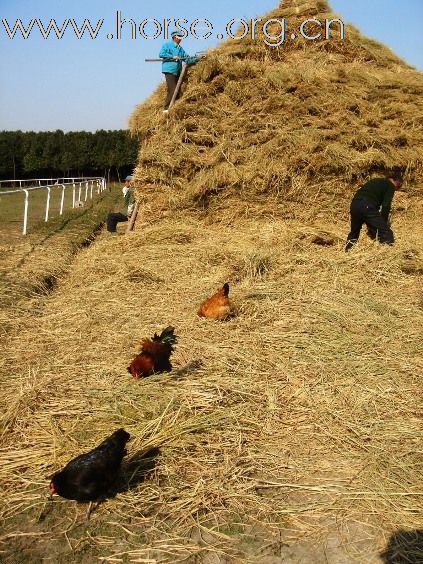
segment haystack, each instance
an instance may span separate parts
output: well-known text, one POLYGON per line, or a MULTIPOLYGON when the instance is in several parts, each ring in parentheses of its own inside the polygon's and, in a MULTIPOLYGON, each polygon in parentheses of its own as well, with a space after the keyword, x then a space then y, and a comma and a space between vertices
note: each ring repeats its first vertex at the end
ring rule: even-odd
MULTIPOLYGON (((111 238, 105 233, 74 257, 49 291, 31 297, 30 307, 8 307, 1 313, 8 325, 1 357, 0 518, 3 528, 0 549, 4 562, 130 562, 211 564, 376 563, 421 561, 422 488, 421 483, 421 393, 423 314, 423 228, 421 217, 422 77, 383 47, 347 28, 345 41, 287 41, 281 48, 268 47, 260 40, 226 42, 191 70, 183 97, 165 119, 161 112, 162 88, 135 112, 130 124, 142 137, 136 174, 141 208, 135 232, 111 238), (86 509, 69 500, 46 501, 48 476, 122 426, 132 435, 118 489, 85 520, 86 509), (394 196, 393 230, 398 238, 394 247, 380 245, 364 237, 352 253, 343 253, 349 197, 356 182, 392 164, 407 164, 406 192, 394 196), (134 381, 125 370, 143 339, 171 324, 179 338, 172 360, 172 372, 134 381), (224 323, 199 318, 196 313, 201 302, 227 280, 238 315, 224 323)), ((286 16, 295 23, 312 14, 320 19, 331 14, 325 2, 287 2, 266 17, 286 16)))
MULTIPOLYGON (((325 0, 286 0, 276 9, 263 17, 263 22, 272 18, 286 21, 286 38, 281 46, 269 46, 257 25, 257 39, 228 40, 209 52, 207 57, 190 70, 183 96, 175 105, 168 119, 162 119, 161 108, 164 92, 162 86, 144 103, 137 107, 130 120, 130 130, 140 136, 140 149, 135 174, 143 196, 151 186, 153 195, 164 195, 164 205, 205 207, 217 201, 219 207, 235 198, 241 213, 255 202, 265 203, 277 214, 295 218, 314 217, 323 212, 338 215, 358 182, 372 174, 383 173, 395 164, 406 168, 410 194, 422 194, 418 182, 423 178, 423 75, 405 63, 384 46, 362 35, 353 26, 347 25, 341 40, 341 24, 331 23, 330 38, 325 39, 325 21, 341 17, 333 13, 325 0), (323 35, 320 40, 305 40, 298 31, 302 22, 310 18, 318 19, 323 25, 311 22, 305 28, 308 36, 323 35), (295 30, 297 38, 290 38, 295 30)), ((268 28, 268 34, 278 35, 281 26, 275 23, 268 28)))

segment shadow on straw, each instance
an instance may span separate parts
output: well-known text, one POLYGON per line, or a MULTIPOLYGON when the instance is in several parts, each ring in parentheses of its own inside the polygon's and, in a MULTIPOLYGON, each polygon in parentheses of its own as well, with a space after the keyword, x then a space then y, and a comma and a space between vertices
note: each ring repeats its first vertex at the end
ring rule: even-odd
POLYGON ((400 530, 392 535, 385 550, 381 553, 381 557, 384 564, 421 564, 423 561, 423 530, 418 530, 404 531, 400 530))
POLYGON ((203 364, 201 360, 197 359, 192 361, 186 365, 174 371, 171 375, 171 379, 180 379, 200 369, 201 368, 203 364))
POLYGON ((122 481, 118 484, 114 494, 125 492, 135 487, 144 481, 151 472, 155 469, 158 455, 160 454, 160 448, 150 448, 152 449, 135 454, 122 465, 122 481))

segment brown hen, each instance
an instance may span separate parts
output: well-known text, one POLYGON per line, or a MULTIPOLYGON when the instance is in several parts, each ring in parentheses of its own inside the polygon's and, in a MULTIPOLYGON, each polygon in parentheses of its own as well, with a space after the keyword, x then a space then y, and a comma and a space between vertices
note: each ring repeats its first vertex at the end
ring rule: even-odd
POLYGON ((225 320, 233 314, 233 309, 228 296, 229 294, 229 284, 225 283, 222 288, 209 298, 202 303, 197 313, 199 316, 217 320, 225 320))

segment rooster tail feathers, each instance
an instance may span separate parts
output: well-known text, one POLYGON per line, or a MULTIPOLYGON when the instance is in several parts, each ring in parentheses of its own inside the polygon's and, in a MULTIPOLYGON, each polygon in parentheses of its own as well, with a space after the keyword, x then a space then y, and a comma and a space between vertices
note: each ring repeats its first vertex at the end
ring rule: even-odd
POLYGON ((155 341, 159 341, 164 344, 168 345, 172 347, 177 341, 177 337, 174 333, 174 327, 170 326, 169 326, 164 329, 160 335, 154 334, 153 340, 155 341))
POLYGON ((229 284, 227 283, 226 282, 223 286, 223 295, 226 297, 228 297, 229 293, 229 284))

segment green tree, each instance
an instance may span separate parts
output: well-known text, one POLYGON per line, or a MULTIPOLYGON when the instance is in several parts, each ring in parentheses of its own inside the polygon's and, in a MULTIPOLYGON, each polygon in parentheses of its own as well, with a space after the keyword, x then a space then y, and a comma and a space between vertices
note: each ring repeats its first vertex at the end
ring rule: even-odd
POLYGON ((78 131, 65 133, 59 129, 53 132, 38 132, 4 131, 0 132, 0 178, 45 177, 95 175, 106 176, 109 181, 112 177, 119 179, 133 170, 137 155, 138 147, 138 141, 129 135, 126 130, 119 130, 113 131, 99 130, 94 133, 82 131, 78 131))

